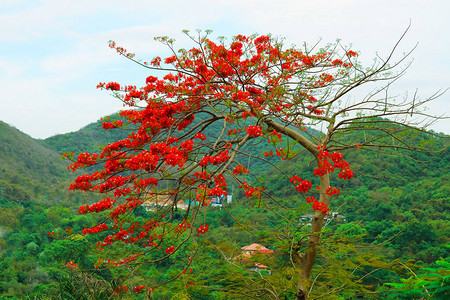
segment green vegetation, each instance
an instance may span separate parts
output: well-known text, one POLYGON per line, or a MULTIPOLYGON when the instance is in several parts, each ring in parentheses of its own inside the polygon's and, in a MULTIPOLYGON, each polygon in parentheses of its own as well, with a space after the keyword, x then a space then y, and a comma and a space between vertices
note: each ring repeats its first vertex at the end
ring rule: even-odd
MULTIPOLYGON (((208 234, 197 238, 197 247, 186 246, 169 258, 156 265, 142 265, 138 267, 106 268, 100 262, 110 255, 92 248, 91 235, 81 236, 81 231, 101 219, 103 215, 77 215, 78 204, 95 200, 93 195, 67 192, 68 183, 74 178, 58 155, 67 151, 97 151, 100 145, 122 138, 125 133, 118 130, 102 131, 99 122, 91 124, 77 132, 53 137, 42 141, 37 141, 0 121, 0 299, 48 298, 79 299, 104 299, 116 297, 113 291, 124 284, 130 289, 122 298, 145 299, 147 295, 134 293, 133 286, 157 287, 153 292, 154 299, 248 299, 254 297, 269 299, 272 292, 277 290, 281 299, 293 299, 295 290, 288 278, 293 271, 288 255, 290 247, 305 247, 302 237, 309 233, 309 226, 298 219, 298 215, 310 213, 304 200, 288 186, 289 179, 275 176, 270 170, 259 169, 265 174, 263 184, 270 190, 276 190, 284 205, 299 209, 293 214, 271 209, 270 200, 263 203, 250 202, 239 192, 233 193, 233 202, 226 205, 226 209, 210 208, 205 218, 211 229, 208 234), (240 247, 257 242, 275 251, 273 255, 258 255, 242 264, 236 259, 241 253, 240 247), (267 266, 266 273, 248 271, 256 262, 267 266), (77 263, 81 270, 71 270, 66 267, 68 260, 77 263), (100 263, 98 269, 92 268, 95 262, 100 263), (165 284, 175 276, 179 279, 165 284)), ((325 227, 323 240, 314 274, 314 294, 317 299, 347 299, 360 297, 367 299, 448 299, 450 295, 449 221, 448 215, 450 192, 449 175, 449 151, 445 141, 424 135, 404 136, 410 143, 434 143, 445 150, 433 154, 421 153, 412 154, 399 149, 391 157, 362 149, 344 153, 355 171, 355 179, 340 186, 342 193, 333 204, 333 210, 345 216, 345 221, 334 219, 325 227)), ((298 174, 311 174, 311 164, 299 153, 294 159, 282 162, 274 160, 280 168, 287 171, 296 169, 298 174)), ((142 207, 133 212, 135 218, 144 220, 148 214, 142 207)), ((255 151, 264 151, 264 144, 252 145, 255 151)), ((257 166, 257 162, 245 157, 242 161, 257 166)), ((183 212, 175 212, 172 222, 176 222, 183 212)), ((347 136, 352 141, 368 137, 347 136)))

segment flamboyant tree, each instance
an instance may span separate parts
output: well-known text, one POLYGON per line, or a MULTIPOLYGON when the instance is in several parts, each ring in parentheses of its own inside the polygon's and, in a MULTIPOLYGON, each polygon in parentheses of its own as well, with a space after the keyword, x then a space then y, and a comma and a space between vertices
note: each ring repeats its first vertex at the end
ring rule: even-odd
MULTIPOLYGON (((420 106, 433 99, 398 99, 387 95, 388 86, 404 72, 404 57, 396 62, 390 62, 397 45, 385 59, 379 59, 368 68, 361 66, 358 53, 337 43, 318 50, 284 46, 282 40, 269 36, 236 36, 230 42, 210 40, 208 32, 195 37, 188 34, 195 45, 189 50, 175 50, 173 40, 167 37, 156 38, 160 42, 167 45, 174 54, 164 59, 157 57, 148 62, 135 59, 135 55, 111 41, 109 46, 125 57, 152 72, 141 88, 112 82, 99 84, 98 88, 110 91, 129 108, 120 112, 120 119, 103 122, 104 129, 119 128, 130 130, 128 138, 107 145, 97 154, 80 153, 77 158, 67 154, 73 161, 70 166, 73 171, 97 165, 87 173, 77 178, 69 189, 105 194, 104 199, 96 203, 80 206, 80 214, 107 212, 108 218, 93 227, 84 229, 83 234, 99 234, 98 248, 109 253, 107 249, 122 249, 126 256, 118 258, 103 257, 95 264, 98 268, 156 262, 166 259, 187 243, 194 242, 209 230, 209 225, 201 222, 201 217, 212 196, 227 196, 230 179, 236 183, 248 199, 266 199, 273 204, 278 203, 271 191, 249 177, 253 170, 238 157, 249 157, 271 166, 274 158, 288 160, 297 154, 289 145, 295 144, 297 148, 304 148, 300 155, 309 155, 316 165, 313 174, 288 174, 274 167, 280 175, 288 179, 302 200, 295 204, 310 203, 315 212, 306 247, 292 247, 290 254, 291 261, 297 271, 297 299, 306 299, 324 220, 332 207, 332 198, 341 192, 330 179, 330 173, 338 173, 336 180, 350 180, 354 173, 340 151, 347 148, 382 149, 389 147, 412 149, 410 145, 405 145, 399 136, 405 130, 419 129, 414 117, 427 116, 421 112, 420 106), (136 222, 133 211, 143 204, 154 206, 152 216, 144 222, 136 222), (371 134, 361 140, 351 141, 338 138, 348 131, 362 130, 371 134), (349 97, 354 90, 376 82, 382 83, 365 96, 349 97), (261 152, 249 152, 247 144, 263 141, 271 149, 261 152), (182 220, 173 221, 173 214, 182 203, 188 203, 182 220), (311 127, 321 129, 324 134, 314 134, 306 129, 311 127), (386 143, 387 137, 393 143, 386 143)), ((138 286, 139 292, 153 288, 138 286)), ((186 260, 187 269, 194 254, 186 260)), ((69 267, 77 268, 72 261, 69 267)))

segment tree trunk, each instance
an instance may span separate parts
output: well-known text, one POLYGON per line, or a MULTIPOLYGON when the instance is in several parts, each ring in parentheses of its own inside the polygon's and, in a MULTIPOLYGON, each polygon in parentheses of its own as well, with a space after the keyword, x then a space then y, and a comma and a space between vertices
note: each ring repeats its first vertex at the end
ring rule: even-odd
MULTIPOLYGON (((297 286, 297 299, 300 300, 307 299, 310 278, 312 269, 314 265, 317 254, 317 251, 320 239, 320 234, 324 220, 325 215, 323 215, 321 211, 316 211, 311 224, 311 233, 309 237, 307 249, 304 253, 293 253, 292 256, 294 264, 299 274, 297 286)), ((269 118, 264 118, 263 121, 271 128, 273 128, 295 140, 307 150, 316 158, 319 167, 319 150, 316 145, 298 132, 295 131, 282 124, 280 124, 269 118)), ((326 194, 327 187, 330 187, 330 178, 328 173, 320 177, 320 194, 319 201, 325 203, 329 208, 330 202, 330 196, 326 194)))
MULTIPOLYGON (((311 223, 311 233, 308 242, 308 246, 305 252, 297 255, 297 258, 293 260, 300 273, 297 286, 297 300, 306 300, 307 298, 309 286, 309 281, 312 269, 314 265, 320 240, 320 234, 323 224, 325 215, 323 215, 321 211, 316 211, 313 219, 311 223)), ((320 177, 320 196, 319 201, 325 203, 328 207, 330 203, 330 196, 325 193, 330 184, 329 174, 326 174, 320 177)))

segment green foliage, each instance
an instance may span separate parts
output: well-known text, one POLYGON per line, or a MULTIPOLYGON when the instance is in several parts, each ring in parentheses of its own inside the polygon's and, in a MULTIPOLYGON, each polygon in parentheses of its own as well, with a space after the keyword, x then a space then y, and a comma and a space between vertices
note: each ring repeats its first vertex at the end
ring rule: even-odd
MULTIPOLYGON (((82 236, 80 232, 105 216, 99 215, 76 215, 79 202, 93 201, 94 197, 83 194, 67 193, 67 187, 71 174, 65 170, 66 163, 58 158, 58 154, 75 148, 78 152, 97 151, 99 146, 123 137, 123 132, 111 130, 105 133, 98 122, 87 126, 78 132, 54 137, 43 141, 36 141, 0 122, 0 295, 4 298, 21 298, 105 299, 114 298, 113 290, 119 285, 157 287, 152 296, 157 299, 247 299, 254 297, 269 299, 275 295, 283 299, 295 299, 295 287, 290 279, 298 275, 290 262, 289 250, 292 245, 304 247, 304 237, 309 234, 309 227, 299 221, 297 216, 311 212, 303 198, 290 187, 289 179, 265 169, 254 158, 240 157, 241 163, 255 166, 263 179, 260 184, 275 192, 284 206, 292 210, 282 210, 270 199, 250 202, 238 191, 233 192, 233 203, 227 205, 227 210, 215 208, 207 212, 204 221, 210 225, 210 233, 205 237, 199 238, 196 249, 186 247, 169 259, 154 266, 144 264, 137 268, 108 269, 103 266, 95 270, 92 265, 110 254, 91 250, 90 236, 82 236), (256 256, 246 264, 238 263, 234 258, 240 255, 240 247, 256 242, 275 250, 273 257, 256 256), (248 271, 255 261, 269 267, 271 274, 248 271), (66 268, 65 263, 71 260, 78 264, 83 272, 66 268), (176 276, 180 279, 163 286, 176 276), (191 256, 195 259, 190 262, 186 259, 191 256), (192 268, 193 272, 181 273, 192 268), (72 233, 65 232, 71 226, 72 233)), ((370 298, 371 292, 385 299, 447 299, 449 295, 449 243, 450 229, 448 217, 450 188, 448 148, 433 154, 418 153, 414 154, 401 150, 393 151, 394 156, 380 156, 364 149, 345 152, 345 157, 357 172, 354 180, 340 184, 343 193, 334 199, 332 209, 346 216, 346 224, 331 220, 323 232, 324 238, 319 250, 310 297, 320 299, 345 299, 360 297, 370 298), (412 161, 404 155, 412 155, 417 161, 412 161)), ((313 167, 301 152, 294 158, 281 162, 274 156, 272 162, 288 174, 309 174, 313 167)), ((445 141, 418 135, 412 136, 406 134, 402 137, 411 140, 410 144, 445 146, 445 141)), ((122 298, 145 299, 145 295, 130 292, 122 298)), ((264 143, 250 145, 252 151, 265 152, 264 143)), ((137 209, 132 217, 145 218, 148 213, 143 209, 137 209)), ((365 139, 355 132, 343 137, 355 141, 365 139)), ((317 177, 306 178, 317 184, 317 177)), ((151 258, 158 258, 160 254, 150 254, 151 258)), ((255 179, 250 173, 248 181, 255 179)))
POLYGON ((401 283, 386 283, 386 285, 395 288, 390 290, 386 299, 442 299, 442 300, 450 298, 450 262, 449 258, 437 260, 434 267, 422 268, 420 274, 415 274, 407 279, 403 279, 401 283))

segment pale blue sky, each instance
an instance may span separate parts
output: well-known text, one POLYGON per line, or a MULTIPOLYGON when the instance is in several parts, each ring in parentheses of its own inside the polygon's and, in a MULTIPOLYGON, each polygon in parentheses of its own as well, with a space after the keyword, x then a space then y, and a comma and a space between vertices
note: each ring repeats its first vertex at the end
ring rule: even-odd
MULTIPOLYGON (((413 55, 414 63, 408 72, 397 84, 397 94, 406 91, 413 93, 417 87, 422 99, 440 89, 450 87, 450 3, 446 0, 426 1, 420 0, 329 0, 315 1, 293 0, 286 1, 246 0, 212 1, 208 0, 174 1, 138 1, 86 0, 70 1, 65 0, 41 1, 0 0, 0 83, 2 94, 0 98, 0 119, 35 138, 44 138, 56 134, 74 131, 103 116, 121 110, 121 104, 106 92, 95 89, 98 82, 116 81, 125 84, 142 84, 149 73, 120 57, 107 47, 107 42, 112 39, 146 60, 158 55, 164 56, 168 50, 153 40, 154 36, 168 35, 174 37, 180 47, 188 48, 192 46, 180 31, 184 29, 213 29, 213 36, 233 36, 238 34, 269 33, 286 37, 287 44, 315 43, 320 37, 324 42, 333 42, 339 37, 344 44, 352 44, 354 50, 359 50, 363 59, 372 58, 377 51, 381 56, 386 55, 411 21, 412 26, 401 46, 401 53, 420 43, 413 55)), ((450 113, 450 91, 430 106, 430 113, 450 113)), ((434 130, 450 133, 450 123, 447 119, 433 126, 434 130)))

